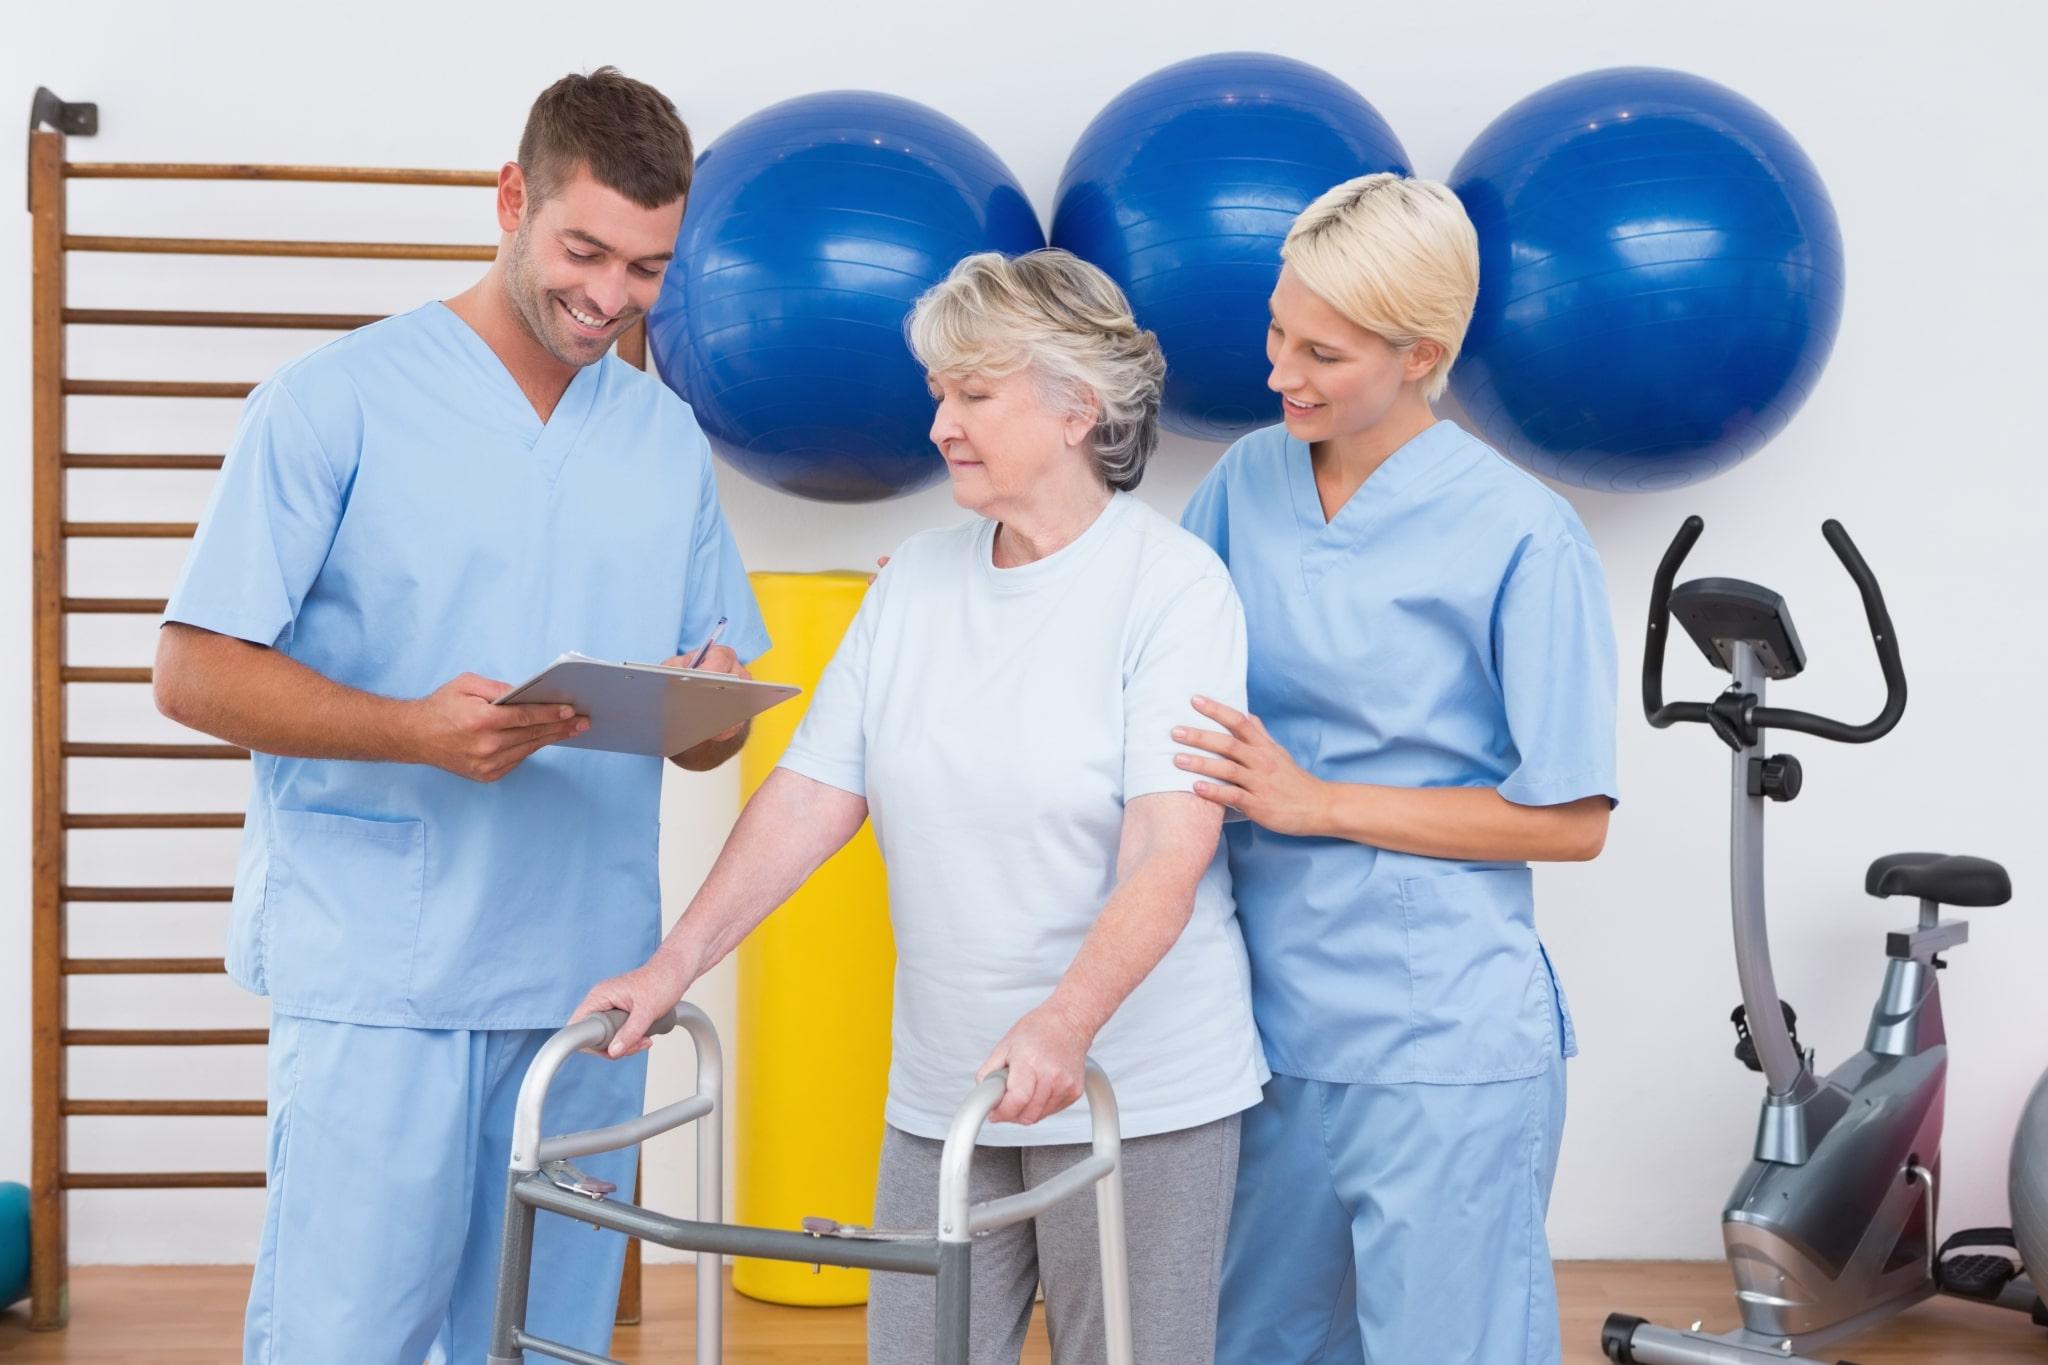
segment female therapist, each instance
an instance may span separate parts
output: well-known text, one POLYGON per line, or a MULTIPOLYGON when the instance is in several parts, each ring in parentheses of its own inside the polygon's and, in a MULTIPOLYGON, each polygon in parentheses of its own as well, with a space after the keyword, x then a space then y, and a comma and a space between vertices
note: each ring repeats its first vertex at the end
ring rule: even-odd
POLYGON ((1237 441, 1193 496, 1183 520, 1225 559, 1248 614, 1250 714, 1197 698, 1219 730, 1175 730, 1204 796, 1247 817, 1226 827, 1259 1024, 1274 1074, 1258 1107, 1247 1112, 1224 1272, 1217 1356, 1222 1361, 1545 1362, 1559 1359, 1558 1319, 1544 1221, 1564 1113, 1565 1059, 1576 1052, 1569 1015, 1534 924, 1529 860, 1589 860, 1601 850, 1614 797, 1615 658, 1602 567, 1578 518, 1563 499, 1433 410, 1472 314, 1479 275, 1475 234, 1458 200, 1442 185, 1380 173, 1326 192, 1292 226, 1272 302, 1268 349, 1284 422, 1237 441))

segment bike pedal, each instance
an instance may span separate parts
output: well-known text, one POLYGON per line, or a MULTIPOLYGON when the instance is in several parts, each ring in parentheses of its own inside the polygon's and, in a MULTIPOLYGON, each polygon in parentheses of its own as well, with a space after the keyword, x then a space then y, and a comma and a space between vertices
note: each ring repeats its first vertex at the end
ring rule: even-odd
MULTIPOLYGON (((1738 1034, 1733 1056, 1751 1071, 1761 1073, 1763 1069, 1748 1022, 1746 1006, 1738 1004, 1731 1013, 1730 1021, 1738 1034)), ((1799 1041, 1796 1029, 1797 1014, 1790 1003, 1781 999, 1779 1003, 1795 1054, 1804 1057, 1805 1053, 1799 1041)))
POLYGON ((1992 1253, 1978 1253, 1952 1257, 1939 1263, 1939 1279, 1942 1290, 1951 1294, 1982 1299, 1995 1299, 2018 1272, 2009 1258, 1992 1253))
POLYGON ((2022 1268, 2016 1253, 2014 1236, 2010 1229, 1980 1228, 1957 1232, 1944 1241, 1936 1258, 1936 1281, 1943 1291, 1953 1295, 1988 1300, 1996 1299, 2006 1286, 2021 1273, 2022 1268), (1996 1250, 1974 1250, 1988 1247, 1996 1250))

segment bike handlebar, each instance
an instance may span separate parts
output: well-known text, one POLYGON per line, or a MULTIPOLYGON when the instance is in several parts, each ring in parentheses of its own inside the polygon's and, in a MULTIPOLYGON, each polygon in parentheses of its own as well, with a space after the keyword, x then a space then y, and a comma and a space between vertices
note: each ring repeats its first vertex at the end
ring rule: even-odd
MULTIPOLYGON (((1886 685, 1886 701, 1875 718, 1857 725, 1801 710, 1763 706, 1752 707, 1746 719, 1757 729, 1791 730, 1838 742, 1866 744, 1890 732, 1904 713, 1907 696, 1905 676, 1892 623, 1878 581, 1840 521, 1830 518, 1821 527, 1823 536, 1858 589, 1886 685)), ((1677 722, 1708 722, 1714 708, 1707 702, 1664 702, 1662 680, 1674 577, 1704 529, 1703 519, 1693 514, 1683 522, 1661 560, 1653 582, 1643 670, 1644 711, 1650 724, 1661 729, 1677 722)))
POLYGON ((1711 708, 1703 702, 1663 702, 1663 677, 1666 642, 1670 620, 1669 601, 1676 573, 1703 532, 1704 520, 1696 514, 1686 517, 1663 556, 1653 580, 1643 667, 1642 688, 1646 718, 1655 728, 1665 728, 1676 722, 1706 721, 1711 708))

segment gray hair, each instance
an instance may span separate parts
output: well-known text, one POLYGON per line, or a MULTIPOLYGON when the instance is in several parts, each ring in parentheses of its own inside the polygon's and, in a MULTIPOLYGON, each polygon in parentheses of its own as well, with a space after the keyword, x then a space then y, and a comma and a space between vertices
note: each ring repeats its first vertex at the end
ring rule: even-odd
POLYGON ((1112 489, 1135 489, 1157 441, 1157 418, 1166 366, 1155 335, 1139 327, 1121 290, 1102 270, 1061 249, 1040 249, 1009 259, 994 251, 970 255, 918 300, 905 328, 912 351, 930 373, 955 376, 980 375, 997 378, 1028 370, 1049 403, 1070 412, 1085 411, 1091 399, 1098 417, 1089 441, 1099 474, 1112 489))

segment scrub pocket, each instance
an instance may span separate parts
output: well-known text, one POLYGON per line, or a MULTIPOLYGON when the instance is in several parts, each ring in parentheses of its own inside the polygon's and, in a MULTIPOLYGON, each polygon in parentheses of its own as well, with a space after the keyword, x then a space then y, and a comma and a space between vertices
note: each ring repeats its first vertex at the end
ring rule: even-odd
POLYGON ((364 1022, 394 1022, 410 1012, 409 987, 423 903, 425 833, 420 820, 378 820, 321 812, 280 809, 272 813, 271 848, 262 915, 267 986, 276 1008, 364 1022))
POLYGON ((1540 949, 1555 999, 1556 1020, 1558 1029, 1561 1055, 1566 1058, 1571 1058, 1579 1055, 1575 1026, 1568 1000, 1546 947, 1540 949))
POLYGON ((1464 1084, 1522 1078, 1541 1073, 1559 1051, 1557 998, 1533 922, 1532 878, 1528 867, 1473 870, 1403 880, 1400 885, 1410 976, 1410 1079, 1422 1082, 1464 1084))

